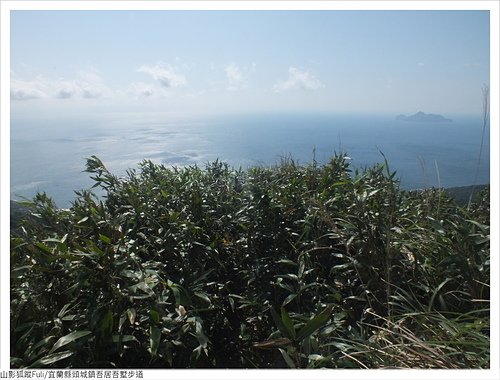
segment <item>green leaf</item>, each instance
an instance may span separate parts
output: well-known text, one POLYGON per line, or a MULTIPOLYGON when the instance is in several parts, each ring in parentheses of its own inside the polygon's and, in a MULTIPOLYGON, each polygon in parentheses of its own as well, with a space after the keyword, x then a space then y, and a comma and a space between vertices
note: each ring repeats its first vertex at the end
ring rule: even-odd
POLYGON ((111 244, 111 240, 108 236, 101 234, 99 234, 99 236, 100 240, 107 244, 111 244))
POLYGON ((284 307, 281 307, 281 319, 285 328, 286 328, 287 332, 287 337, 288 337, 293 340, 296 336, 296 333, 294 325, 292 320, 287 312, 284 307))
POLYGON ((435 299, 439 292, 443 287, 445 284, 452 280, 451 278, 447 278, 447 279, 440 283, 435 289, 432 295, 428 305, 427 311, 430 312, 432 309, 434 305, 435 299))
POLYGON ((291 358, 285 350, 281 348, 279 348, 279 350, 283 358, 289 367, 290 368, 296 368, 295 364, 291 358))
POLYGON ((474 225, 480 229, 481 231, 485 232, 489 230, 489 226, 487 225, 485 225, 473 220, 465 220, 468 222, 474 225))
POLYGON ((54 340, 55 340, 55 337, 53 336, 47 336, 38 342, 32 347, 30 349, 31 352, 33 353, 39 348, 45 345, 54 340))
POLYGON ((40 242, 38 242, 35 244, 37 248, 38 248, 42 251, 49 254, 52 254, 52 250, 44 244, 40 242))
POLYGON ((127 309, 127 314, 130 324, 133 325, 135 321, 136 317, 137 314, 135 309, 134 308, 131 308, 127 309))
POLYGON ((156 356, 158 348, 160 343, 161 335, 161 330, 159 327, 155 326, 150 326, 150 352, 152 356, 156 356))
POLYGON ((77 224, 79 224, 83 223, 89 219, 89 217, 87 216, 83 218, 78 221, 77 224))
POLYGON ((127 319, 127 317, 126 313, 122 313, 122 314, 119 319, 118 327, 118 331, 121 332, 124 324, 127 319))
POLYGON ((200 346, 199 346, 194 349, 193 350, 190 357, 190 365, 194 367, 201 354, 203 348, 200 346))
POLYGON ((63 351, 58 353, 50 354, 38 360, 26 368, 41 368, 47 365, 52 364, 59 361, 69 357, 70 356, 75 352, 67 350, 69 351, 63 351))
POLYGON ((168 285, 173 292, 176 300, 176 304, 181 305, 187 307, 191 306, 191 299, 188 293, 185 288, 184 288, 180 285, 173 283, 169 281, 168 285))
POLYGON ((48 238, 46 239, 41 240, 45 243, 48 242, 60 243, 64 243, 59 239, 55 238, 48 238))
POLYGON ((59 312, 57 316, 59 317, 57 318, 63 318, 71 308, 72 304, 73 303, 66 303, 59 312))
POLYGON ((207 293, 200 291, 196 292, 193 294, 207 303, 210 304, 211 304, 211 301, 207 293))
POLYGON ((22 359, 17 357, 10 357, 10 367, 13 368, 13 367, 20 368, 24 363, 22 359))
POLYGON ((129 291, 133 293, 134 294, 136 293, 138 289, 148 295, 146 298, 155 296, 155 292, 143 281, 129 287, 129 291))
POLYGON ((233 311, 234 313, 235 307, 234 299, 232 297, 228 297, 228 298, 232 312, 233 311))
POLYGON ((93 332, 85 330, 83 331, 74 331, 62 337, 57 341, 49 352, 49 354, 51 354, 61 347, 62 347, 75 341, 78 339, 88 335, 92 333, 93 332))
POLYGON ((11 278, 13 279, 17 279, 22 277, 25 273, 33 270, 33 266, 31 265, 26 265, 24 266, 18 267, 11 270, 11 278))
POLYGON ((490 241, 490 235, 488 235, 485 237, 478 238, 475 240, 475 244, 477 245, 481 245, 485 243, 490 241))
POLYGON ((293 293, 291 294, 289 294, 285 300, 283 302, 282 306, 286 306, 289 303, 298 296, 296 295, 298 294, 293 293))
POLYGON ((150 314, 151 320, 155 323, 159 323, 160 321, 160 317, 159 313, 155 310, 154 309, 150 309, 150 314))
POLYGON ((281 259, 276 262, 279 263, 295 266, 297 265, 296 262, 293 261, 288 259, 281 259))
POLYGON ((101 337, 107 339, 111 337, 112 329, 113 331, 113 313, 109 310, 108 310, 100 321, 98 326, 98 330, 100 334, 101 337))
POLYGON ((197 320, 195 326, 195 334, 200 346, 201 347, 205 349, 206 348, 209 341, 203 330, 203 327, 199 320, 197 320))
POLYGON ((278 338, 276 339, 269 340, 262 342, 255 343, 254 342, 253 347, 264 350, 273 349, 281 347, 286 347, 292 344, 291 340, 287 338, 278 338))
POLYGON ((300 261, 298 273, 298 277, 300 278, 303 278, 303 276, 305 268, 305 262, 303 259, 301 260, 300 261))
POLYGON ((434 229, 440 234, 444 235, 445 233, 445 231, 443 225, 438 221, 431 217, 427 217, 427 218, 434 229))
POLYGON ((286 337, 290 338, 287 328, 284 325, 280 317, 274 309, 273 307, 270 307, 271 314, 274 321, 277 327, 282 334, 286 337))
POLYGON ((297 340, 301 340, 309 336, 326 323, 330 317, 333 309, 333 305, 328 305, 323 311, 307 322, 305 326, 297 333, 297 340))
POLYGON ((112 339, 113 343, 122 343, 134 341, 134 342, 138 342, 138 341, 134 336, 130 335, 113 335, 112 339))

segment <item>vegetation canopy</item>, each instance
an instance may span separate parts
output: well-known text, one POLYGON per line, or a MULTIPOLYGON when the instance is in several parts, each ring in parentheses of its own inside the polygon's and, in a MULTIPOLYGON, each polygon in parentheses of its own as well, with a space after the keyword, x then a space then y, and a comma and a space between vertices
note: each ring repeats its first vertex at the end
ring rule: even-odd
POLYGON ((110 173, 95 155, 87 160, 87 169, 104 195, 100 198, 88 190, 78 191, 69 209, 59 209, 45 193, 38 193, 31 202, 22 202, 31 212, 11 233, 11 366, 17 368, 112 368, 489 368, 489 270, 489 187, 467 209, 458 205, 441 189, 402 191, 395 173, 389 170, 387 162, 360 170, 351 169, 347 155, 337 154, 326 164, 297 165, 290 157, 275 166, 237 170, 218 160, 205 166, 167 167, 144 161, 122 179, 110 173))

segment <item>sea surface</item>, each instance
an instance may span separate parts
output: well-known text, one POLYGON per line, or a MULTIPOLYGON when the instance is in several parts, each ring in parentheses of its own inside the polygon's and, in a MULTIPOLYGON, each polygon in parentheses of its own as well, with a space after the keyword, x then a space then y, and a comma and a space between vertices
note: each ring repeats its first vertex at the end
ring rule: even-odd
MULTIPOLYGON (((314 159, 320 164, 328 161, 336 152, 349 155, 352 168, 360 168, 384 161, 381 151, 386 156, 391 171, 396 171, 403 188, 412 189, 436 186, 447 187, 472 185, 475 179, 481 142, 482 128, 481 116, 452 117, 452 123, 422 123, 398 121, 393 114, 385 116, 290 113, 286 114, 273 114, 182 117, 165 114, 121 114, 80 118, 32 119, 28 117, 11 120, 11 199, 31 198, 38 192, 45 192, 54 199, 58 207, 68 207, 75 196, 74 191, 91 187, 93 183, 85 171, 85 158, 95 155, 101 159, 109 170, 122 177, 129 168, 137 168, 137 164, 146 158, 168 166, 203 165, 218 158, 235 167, 264 166, 278 164, 283 157, 291 157, 300 164, 308 164, 314 159)), ((486 131, 477 179, 477 184, 490 183, 489 146, 489 127, 486 131)))

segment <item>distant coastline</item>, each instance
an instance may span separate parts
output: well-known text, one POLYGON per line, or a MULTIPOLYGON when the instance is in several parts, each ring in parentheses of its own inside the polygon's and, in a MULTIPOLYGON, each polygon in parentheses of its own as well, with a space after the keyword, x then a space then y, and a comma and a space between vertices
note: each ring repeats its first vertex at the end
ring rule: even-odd
POLYGON ((452 122, 452 120, 441 115, 437 114, 427 114, 423 112, 420 111, 415 114, 409 116, 403 115, 402 114, 397 116, 396 119, 397 120, 409 122, 428 122, 447 123, 452 122))

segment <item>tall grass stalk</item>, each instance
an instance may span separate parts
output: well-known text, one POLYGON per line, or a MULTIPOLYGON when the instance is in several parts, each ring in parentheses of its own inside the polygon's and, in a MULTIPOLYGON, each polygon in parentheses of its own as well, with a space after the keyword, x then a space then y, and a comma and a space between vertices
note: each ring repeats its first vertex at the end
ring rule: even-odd
POLYGON ((467 208, 469 209, 472 201, 477 183, 482 156, 483 149, 484 143, 484 138, 486 133, 486 129, 489 124, 490 112, 490 90, 489 86, 485 85, 482 90, 483 94, 483 101, 482 124, 482 130, 480 147, 478 157, 474 179, 473 184, 471 191, 467 208))

